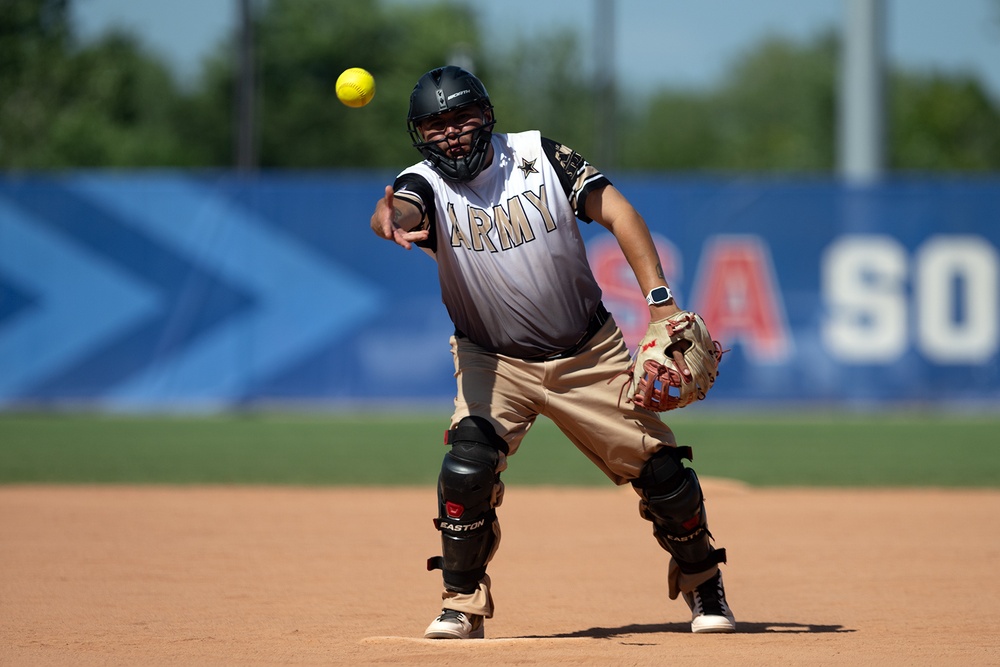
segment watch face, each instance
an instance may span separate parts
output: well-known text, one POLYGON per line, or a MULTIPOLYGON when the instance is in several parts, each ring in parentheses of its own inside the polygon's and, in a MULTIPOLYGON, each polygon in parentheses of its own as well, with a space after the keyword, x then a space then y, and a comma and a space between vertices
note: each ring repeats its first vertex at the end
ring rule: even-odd
POLYGON ((657 287, 650 291, 649 298, 650 302, 654 304, 660 304, 668 301, 671 297, 670 291, 665 287, 657 287))

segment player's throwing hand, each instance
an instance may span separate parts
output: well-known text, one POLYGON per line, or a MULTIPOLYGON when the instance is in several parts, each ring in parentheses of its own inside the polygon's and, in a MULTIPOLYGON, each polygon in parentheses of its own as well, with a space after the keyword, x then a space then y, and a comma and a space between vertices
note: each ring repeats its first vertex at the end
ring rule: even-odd
MULTIPOLYGON (((389 184, 385 189, 384 198, 377 202, 375 211, 371 219, 371 229, 379 236, 387 240, 391 240, 406 249, 410 249, 414 242, 426 240, 429 234, 428 230, 407 231, 400 224, 406 215, 403 209, 395 205, 393 187, 389 184)), ((414 214, 417 210, 411 206, 414 214)))

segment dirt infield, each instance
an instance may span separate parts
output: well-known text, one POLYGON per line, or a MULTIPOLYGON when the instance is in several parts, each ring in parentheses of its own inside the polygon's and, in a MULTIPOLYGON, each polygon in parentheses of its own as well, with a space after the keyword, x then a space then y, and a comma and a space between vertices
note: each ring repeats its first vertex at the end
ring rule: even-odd
POLYGON ((712 528, 731 558, 723 570, 740 631, 733 635, 691 635, 684 602, 666 600, 665 559, 638 513, 631 489, 509 488, 501 513, 505 540, 491 568, 498 608, 484 641, 436 642, 418 638, 437 610, 439 574, 424 571, 425 558, 438 552, 433 489, 361 489, 97 487, 0 487, 0 665, 554 665, 558 664, 633 665, 1000 665, 1000 492, 925 490, 758 490, 719 480, 705 480, 712 528))

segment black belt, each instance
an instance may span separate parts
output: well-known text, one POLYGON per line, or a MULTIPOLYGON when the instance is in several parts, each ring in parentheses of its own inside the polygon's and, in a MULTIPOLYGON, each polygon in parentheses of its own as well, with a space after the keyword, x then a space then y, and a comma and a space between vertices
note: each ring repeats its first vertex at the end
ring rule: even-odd
POLYGON ((584 348, 610 318, 610 314, 602 302, 599 302, 595 313, 590 320, 585 332, 578 342, 571 347, 563 351, 546 356, 527 358, 526 361, 539 362, 555 360, 567 358, 574 356, 584 348))
MULTIPOLYGON (((611 315, 602 302, 599 302, 595 313, 590 320, 586 330, 582 337, 570 348, 554 354, 528 358, 522 360, 533 362, 541 362, 562 359, 574 356, 583 349, 610 318, 611 315)), ((460 330, 456 328, 454 334, 458 338, 467 338, 466 334, 460 330)))

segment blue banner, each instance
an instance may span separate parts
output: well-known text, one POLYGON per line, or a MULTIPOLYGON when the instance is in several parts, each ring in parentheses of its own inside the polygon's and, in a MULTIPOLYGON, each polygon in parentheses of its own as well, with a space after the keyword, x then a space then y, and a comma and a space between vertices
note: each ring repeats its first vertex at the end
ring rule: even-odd
MULTIPOLYGON (((371 210, 394 174, 273 174, 243 178, 232 174, 84 173, 0 178, 0 408, 81 406, 111 409, 216 409, 275 402, 396 404, 451 401, 455 387, 447 340, 452 328, 440 300, 434 262, 419 250, 406 251, 373 236, 368 226, 371 210)), ((727 351, 712 400, 868 405, 896 402, 995 406, 1000 400, 1000 180, 899 180, 868 188, 851 188, 833 181, 649 177, 615 179, 650 224, 669 281, 684 307, 699 311, 727 351)), ((597 225, 582 225, 605 301, 632 345, 642 336, 648 316, 643 298, 612 236, 597 225)))

